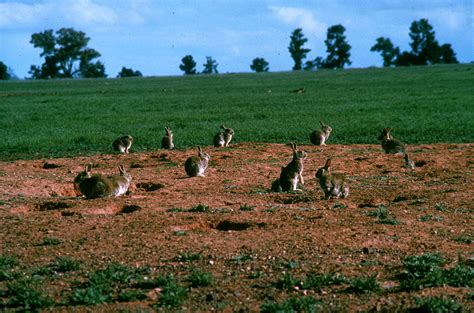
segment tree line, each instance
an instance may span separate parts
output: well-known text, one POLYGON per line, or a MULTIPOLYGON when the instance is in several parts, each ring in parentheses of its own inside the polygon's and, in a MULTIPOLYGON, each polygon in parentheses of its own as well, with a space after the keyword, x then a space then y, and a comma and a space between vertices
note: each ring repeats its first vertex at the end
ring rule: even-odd
MULTIPOLYGON (((83 31, 77 31, 72 28, 61 28, 55 32, 51 29, 32 34, 30 42, 34 47, 43 50, 39 55, 45 59, 41 66, 31 65, 29 73, 32 79, 78 78, 103 78, 107 77, 104 63, 95 60, 102 55, 96 50, 88 47, 89 39, 83 31)), ((409 35, 411 51, 400 52, 400 48, 395 46, 389 38, 379 37, 369 51, 381 53, 384 67, 396 66, 429 65, 443 63, 459 63, 455 53, 450 44, 440 44, 436 39, 434 30, 426 18, 411 22, 409 35)), ((344 34, 346 30, 343 25, 337 24, 328 28, 325 41, 327 56, 324 58, 320 56, 306 60, 311 50, 303 46, 309 41, 304 35, 300 27, 291 32, 288 50, 294 63, 292 70, 338 69, 351 64, 350 55, 351 46, 348 42, 344 34)), ((186 55, 181 60, 179 68, 186 75, 198 74, 195 61, 192 55, 186 55)), ((256 57, 250 65, 250 70, 257 72, 268 72, 270 68, 268 62, 262 57, 256 57)), ((200 74, 217 74, 218 62, 208 55, 200 74)), ((13 78, 12 70, 7 65, 0 61, 0 80, 13 78)), ((129 68, 123 67, 116 77, 125 77, 142 76, 142 72, 129 68)))

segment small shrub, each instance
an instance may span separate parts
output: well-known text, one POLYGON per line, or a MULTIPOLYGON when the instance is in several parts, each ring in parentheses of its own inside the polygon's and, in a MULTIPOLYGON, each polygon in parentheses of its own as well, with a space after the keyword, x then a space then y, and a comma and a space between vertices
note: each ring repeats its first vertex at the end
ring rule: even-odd
POLYGON ((81 286, 73 291, 71 302, 74 304, 86 304, 84 305, 98 304, 106 302, 111 302, 121 292, 119 291, 132 286, 134 282, 140 281, 143 277, 143 274, 149 272, 149 268, 141 268, 135 269, 124 265, 113 263, 106 268, 92 273, 87 281, 81 286))
POLYGON ((442 285, 444 281, 444 275, 443 270, 440 266, 446 262, 439 253, 426 253, 421 256, 411 256, 406 258, 403 262, 405 270, 400 277, 400 290, 416 290, 428 287, 442 285))
POLYGON ((445 203, 440 202, 435 204, 435 209, 439 211, 446 211, 447 209, 447 207, 445 203))
POLYGON ((372 211, 370 211, 366 212, 366 215, 372 217, 376 217, 380 219, 385 219, 387 218, 389 214, 389 210, 384 206, 383 205, 379 205, 377 208, 372 211))
POLYGON ((376 274, 375 274, 368 277, 358 277, 350 281, 350 285, 348 289, 348 291, 349 291, 360 294, 365 293, 377 292, 381 289, 379 284, 376 279, 376 274))
POLYGON ((457 242, 467 244, 472 244, 473 240, 474 239, 470 236, 460 236, 453 239, 457 242))
POLYGON ((55 271, 63 273, 66 272, 79 270, 81 265, 79 261, 76 260, 66 256, 62 256, 64 257, 58 257, 52 267, 55 271))
POLYGON ((254 211, 255 208, 253 206, 245 205, 241 205, 239 209, 242 211, 254 211))
POLYGON ((32 270, 32 275, 35 276, 52 276, 54 275, 54 271, 52 267, 48 266, 41 266, 43 267, 38 267, 32 270))
POLYGON ((58 245, 62 242, 59 239, 51 237, 46 236, 43 238, 43 242, 39 245, 45 246, 54 245, 58 245))
POLYGON ((193 212, 202 213, 209 212, 210 208, 209 207, 205 205, 200 204, 198 205, 193 207, 188 210, 189 212, 193 212))
POLYGON ((193 270, 189 276, 187 277, 187 281, 189 282, 191 287, 204 287, 211 286, 213 283, 213 278, 212 273, 204 272, 197 270, 193 270))
POLYGON ((111 294, 102 289, 102 286, 96 286, 92 285, 88 287, 83 289, 75 289, 71 297, 71 303, 78 305, 95 305, 103 303, 108 302, 111 297, 111 294))
POLYGON ((467 266, 463 264, 458 264, 453 268, 444 270, 443 281, 450 286, 455 287, 474 287, 474 267, 470 266, 467 266))
POLYGON ((293 290, 295 286, 298 286, 300 282, 300 281, 296 279, 289 273, 285 273, 283 277, 280 279, 274 284, 276 288, 286 290, 293 290))
POLYGON ((120 302, 129 302, 141 300, 145 300, 147 297, 146 293, 141 290, 127 289, 128 290, 123 290, 118 294, 117 299, 120 302))
POLYGON ((181 254, 174 258, 175 261, 182 262, 192 262, 198 260, 200 260, 202 257, 201 253, 185 252, 182 254, 181 254))
POLYGON ((377 222, 379 224, 396 225, 400 224, 399 223, 399 221, 393 218, 387 218, 385 219, 378 219, 377 222))
POLYGON ((0 282, 3 281, 14 279, 17 275, 12 269, 18 265, 18 260, 14 257, 6 255, 1 255, 0 258, 0 282))
POLYGON ((409 311, 413 312, 440 313, 455 313, 463 311, 462 305, 451 299, 446 299, 438 297, 429 297, 427 298, 417 299, 416 303, 417 307, 409 311))
POLYGON ((170 275, 163 276, 165 275, 159 275, 156 277, 150 279, 146 279, 143 277, 137 280, 133 287, 143 289, 151 289, 165 286, 170 283, 174 281, 174 277, 171 273, 170 275))
POLYGON ((307 276, 303 284, 303 289, 311 289, 320 292, 323 287, 333 285, 340 285, 346 282, 346 278, 340 274, 332 273, 327 273, 323 274, 311 274, 307 276))
POLYGON ((172 213, 177 212, 183 212, 184 210, 180 208, 174 208, 176 207, 165 210, 168 212, 174 212, 172 213))
POLYGON ((178 284, 173 280, 173 281, 168 282, 168 284, 164 286, 158 301, 158 306, 173 307, 175 308, 181 305, 182 302, 186 299, 187 295, 187 290, 183 287, 178 284))
POLYGON ((291 297, 281 303, 273 302, 267 302, 261 305, 260 309, 262 313, 290 312, 315 312, 319 311, 322 307, 322 303, 311 297, 291 297))
POLYGON ((245 262, 253 259, 253 258, 250 254, 244 253, 238 255, 233 258, 233 261, 238 264, 241 264, 245 262))
POLYGON ((17 280, 7 284, 7 289, 5 294, 8 299, 7 305, 11 307, 19 308, 19 307, 26 311, 34 311, 51 306, 53 304, 53 300, 48 296, 43 294, 43 293, 38 287, 38 282, 30 278, 22 278, 24 279, 17 280))

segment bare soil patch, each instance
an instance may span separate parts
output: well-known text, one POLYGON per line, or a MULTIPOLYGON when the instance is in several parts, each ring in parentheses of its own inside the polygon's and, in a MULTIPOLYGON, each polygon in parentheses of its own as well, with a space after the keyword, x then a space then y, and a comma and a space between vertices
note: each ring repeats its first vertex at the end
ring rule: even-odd
MULTIPOLYGON (((473 225, 474 201, 472 174, 474 167, 474 144, 443 144, 410 146, 408 150, 417 167, 413 170, 404 169, 403 157, 384 154, 379 145, 357 145, 299 146, 308 153, 304 172, 305 184, 300 192, 274 193, 270 191, 272 181, 279 176, 280 168, 291 160, 291 148, 280 144, 240 143, 224 149, 205 147, 212 159, 205 178, 187 178, 183 164, 188 157, 195 154, 195 149, 107 155, 47 160, 0 162, 0 232, 1 254, 18 259, 17 271, 29 273, 35 268, 48 267, 60 256, 79 261, 81 269, 41 278, 42 290, 53 299, 53 309, 66 311, 71 307, 98 310, 167 310, 157 305, 163 291, 150 285, 143 290, 145 297, 122 302, 114 298, 107 303, 96 305, 73 304, 70 299, 78 283, 86 281, 90 273, 116 263, 136 268, 149 267, 162 274, 172 274, 188 292, 179 307, 184 311, 258 311, 264 303, 280 303, 289 298, 311 297, 319 301, 324 311, 390 310, 414 308, 418 298, 432 296, 449 297, 462 304, 468 311, 473 309, 473 290, 466 287, 445 285, 406 291, 400 290, 399 274, 403 272, 403 261, 406 257, 439 252, 447 262, 443 266, 449 269, 462 261, 472 266, 474 229, 473 225), (133 176, 132 187, 123 197, 87 200, 77 195, 71 182, 87 163, 94 164, 93 173, 118 174, 117 166, 122 163, 133 176), (325 200, 314 175, 329 156, 333 159, 333 170, 347 173, 350 183, 350 198, 325 200), (347 278, 346 282, 317 288, 305 288, 302 283, 309 274, 336 273, 347 278), (374 275, 382 290, 358 294, 350 288, 350 279, 374 275), (193 288, 188 277, 196 270, 212 274, 213 283, 193 288), (289 275, 297 281, 288 288, 281 287, 281 280, 289 275), (47 238, 56 244, 45 244, 47 238), (182 257, 198 255, 195 259, 182 257)), ((0 282, 0 296, 7 288, 10 278, 0 282)), ((10 299, 3 293, 4 306, 10 299)))

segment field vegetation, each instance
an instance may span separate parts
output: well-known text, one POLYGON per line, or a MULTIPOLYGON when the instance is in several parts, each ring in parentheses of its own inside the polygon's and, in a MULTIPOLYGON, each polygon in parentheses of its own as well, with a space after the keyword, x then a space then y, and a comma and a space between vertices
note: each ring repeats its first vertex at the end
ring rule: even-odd
POLYGON ((323 120, 337 130, 331 138, 331 143, 350 144, 374 144, 381 128, 389 126, 393 128, 393 135, 410 144, 451 142, 456 143, 473 142, 474 116, 474 64, 376 69, 327 70, 273 73, 208 75, 114 79, 100 79, 0 82, 0 126, 3 136, 0 146, 0 159, 55 157, 111 152, 111 142, 120 135, 128 133, 135 137, 134 152, 158 149, 167 124, 174 131, 176 148, 183 149, 198 145, 210 145, 221 123, 236 130, 235 142, 266 142, 285 143, 291 140, 301 144, 308 143, 311 131, 319 127, 318 121, 323 120), (305 93, 292 93, 293 89, 305 87, 305 93))

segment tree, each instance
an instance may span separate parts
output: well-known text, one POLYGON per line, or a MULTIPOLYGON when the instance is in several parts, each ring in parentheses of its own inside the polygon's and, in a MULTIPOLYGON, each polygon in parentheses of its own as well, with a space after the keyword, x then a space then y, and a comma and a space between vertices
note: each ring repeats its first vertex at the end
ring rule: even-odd
POLYGON ((117 78, 130 77, 141 77, 143 76, 141 72, 137 70, 138 71, 134 71, 134 70, 130 68, 122 67, 121 71, 118 73, 117 78))
POLYGON ((9 71, 7 65, 0 61, 0 80, 6 80, 10 79, 10 76, 9 71))
POLYGON ((439 59, 439 52, 440 48, 438 43, 435 37, 435 33, 432 26, 429 23, 427 19, 419 19, 421 20, 412 22, 409 35, 412 41, 410 44, 412 51, 411 53, 415 56, 414 60, 416 65, 422 65, 433 64, 438 63, 439 59))
POLYGON ((389 38, 379 37, 376 41, 375 45, 371 47, 370 51, 375 52, 373 51, 380 52, 380 53, 383 59, 383 65, 384 67, 388 67, 396 64, 396 61, 400 54, 400 49, 397 47, 395 47, 389 38))
POLYGON ((212 57, 208 56, 206 58, 206 62, 207 63, 203 64, 204 68, 202 72, 202 74, 211 74, 215 73, 216 74, 218 73, 217 68, 218 64, 212 57))
POLYGON ((339 25, 334 25, 328 28, 327 33, 327 38, 325 42, 327 48, 328 56, 324 61, 322 58, 316 58, 313 63, 316 67, 321 68, 327 68, 331 69, 338 68, 343 68, 345 64, 349 65, 352 63, 349 58, 350 58, 350 51, 351 47, 346 40, 346 36, 344 35, 345 29, 343 25, 337 24, 339 25))
POLYGON ((311 50, 303 48, 303 45, 309 40, 304 37, 303 33, 301 28, 296 28, 292 33, 290 37, 290 44, 288 48, 292 58, 294 62, 293 70, 302 70, 302 61, 311 50))
POLYGON ((35 48, 39 48, 43 50, 40 54, 41 57, 45 57, 45 61, 40 67, 32 65, 29 72, 33 78, 41 79, 58 78, 91 77, 106 77, 105 70, 105 66, 99 61, 92 63, 92 60, 101 56, 100 53, 93 49, 86 47, 90 39, 83 31, 77 31, 72 28, 62 28, 54 33, 52 29, 37 33, 32 34, 30 42, 35 48))
POLYGON ((439 54, 440 58, 439 59, 439 63, 451 64, 455 63, 459 63, 456 57, 456 55, 452 48, 451 49, 451 44, 443 44, 440 48, 439 54))
POLYGON ((184 73, 186 75, 191 75, 196 74, 196 68, 195 70, 196 64, 196 63, 191 55, 187 55, 181 59, 182 63, 179 67, 184 73))
POLYGON ((392 65, 399 66, 420 65, 424 65, 440 63, 458 63, 455 53, 450 44, 443 44, 441 47, 435 37, 435 33, 432 26, 429 23, 427 19, 420 19, 420 20, 412 22, 409 35, 411 39, 410 48, 411 46, 411 51, 404 51, 400 53, 399 47, 394 47, 389 38, 379 37, 376 43, 370 50, 380 52, 384 60, 384 66, 388 66, 392 65))
POLYGON ((256 72, 268 72, 269 70, 269 63, 263 58, 255 58, 250 66, 251 69, 256 72))

